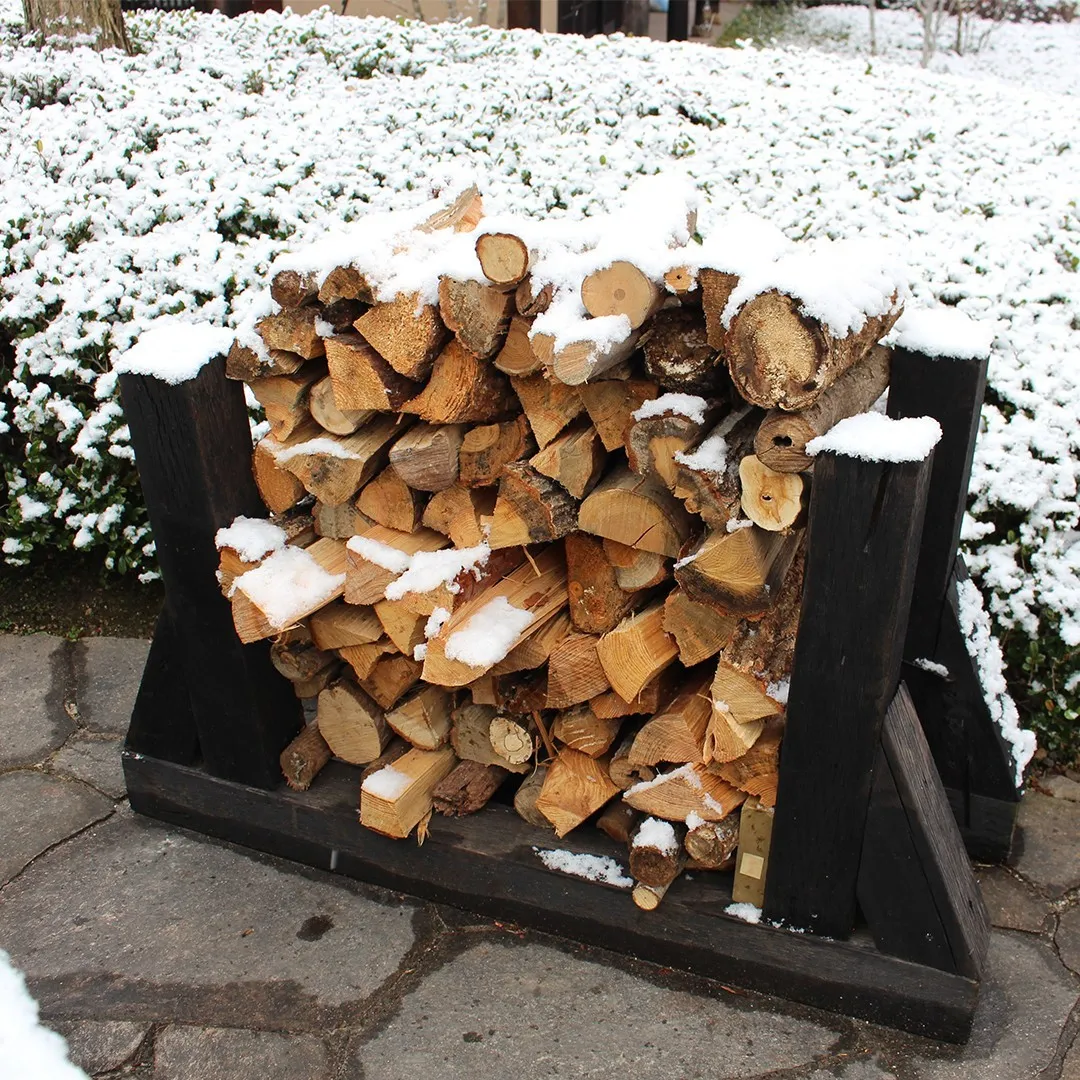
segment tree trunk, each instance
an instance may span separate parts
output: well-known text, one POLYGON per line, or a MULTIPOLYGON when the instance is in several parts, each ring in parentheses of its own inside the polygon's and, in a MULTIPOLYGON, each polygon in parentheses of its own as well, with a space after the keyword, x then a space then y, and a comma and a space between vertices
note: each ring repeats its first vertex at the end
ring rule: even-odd
POLYGON ((40 32, 43 36, 89 34, 96 38, 95 45, 96 49, 118 48, 129 54, 131 50, 124 23, 120 0, 23 0, 25 22, 29 30, 40 32))

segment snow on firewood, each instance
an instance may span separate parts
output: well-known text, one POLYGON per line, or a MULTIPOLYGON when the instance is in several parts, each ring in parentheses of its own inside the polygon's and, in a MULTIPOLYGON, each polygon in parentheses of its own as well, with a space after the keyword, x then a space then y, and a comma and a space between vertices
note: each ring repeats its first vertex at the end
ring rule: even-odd
POLYGON ((938 308, 905 309, 886 340, 888 344, 933 357, 956 359, 981 359, 989 356, 997 330, 997 323, 992 321, 976 321, 957 309, 943 306, 938 308))
POLYGON ((737 211, 722 216, 715 221, 700 246, 687 252, 688 265, 741 276, 771 263, 794 250, 794 245, 775 224, 753 214, 737 211))
POLYGON ((542 849, 534 846, 534 851, 547 868, 570 875, 619 888, 630 889, 635 884, 617 861, 609 857, 579 853, 558 849, 542 849))
POLYGON ((228 352, 233 342, 233 335, 229 330, 204 323, 191 323, 174 316, 163 316, 150 323, 134 344, 119 356, 113 366, 113 373, 149 376, 173 386, 194 379, 211 360, 228 352))
POLYGON ((345 574, 333 574, 324 569, 304 548, 286 547, 273 553, 257 567, 237 577, 234 582, 234 589, 244 594, 262 613, 272 627, 279 629, 289 625, 301 613, 314 610, 338 594, 345 581, 345 574))
POLYGON ((533 613, 515 607, 502 595, 490 600, 448 637, 443 651, 448 659, 459 661, 471 667, 488 668, 505 658, 522 633, 533 622, 533 613))
POLYGON ((461 549, 449 548, 436 551, 420 551, 412 555, 404 572, 386 587, 385 596, 387 600, 400 600, 408 593, 425 593, 446 585, 452 594, 461 591, 455 580, 462 573, 471 572, 479 578, 479 568, 486 564, 490 553, 490 547, 485 543, 473 547, 461 549))
POLYGON ((411 782, 411 778, 390 764, 382 767, 365 778, 361 786, 362 791, 370 795, 390 801, 400 796, 408 787, 411 782))
POLYGON ((633 839, 631 846, 637 848, 649 848, 654 849, 666 855, 673 855, 678 851, 679 843, 672 824, 668 821, 648 816, 640 825, 633 839))
POLYGON ((451 616, 451 612, 445 608, 441 607, 436 607, 429 617, 425 625, 424 634, 426 639, 430 639, 436 636, 451 616))
POLYGON ((327 437, 317 437, 309 440, 291 445, 276 452, 275 457, 278 463, 283 464, 297 457, 311 455, 319 455, 339 458, 345 460, 361 460, 361 455, 351 450, 340 441, 327 437))
POLYGON ((283 529, 266 519, 237 516, 230 526, 219 529, 215 535, 215 545, 218 550, 230 547, 244 562, 256 562, 272 552, 285 547, 287 535, 283 529))
POLYGON ((412 556, 392 546, 370 538, 361 536, 352 536, 347 542, 346 546, 348 550, 360 555, 363 559, 395 574, 402 574, 409 568, 412 556))
POLYGON ((896 420, 872 411, 843 419, 825 434, 809 441, 806 446, 806 453, 812 457, 828 452, 869 462, 885 462, 898 463, 925 460, 942 436, 940 424, 933 417, 912 417, 896 420))
POLYGON ((705 399, 695 395, 674 392, 670 392, 645 402, 632 413, 633 420, 639 420, 670 414, 683 416, 697 423, 703 423, 708 404, 705 399))

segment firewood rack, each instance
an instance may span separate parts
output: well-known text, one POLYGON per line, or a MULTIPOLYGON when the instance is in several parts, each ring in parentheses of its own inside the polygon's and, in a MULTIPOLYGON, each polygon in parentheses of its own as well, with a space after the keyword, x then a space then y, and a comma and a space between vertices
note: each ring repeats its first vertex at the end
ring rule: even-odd
MULTIPOLYGON (((1008 855, 1019 797, 1010 755, 988 712, 958 621, 956 582, 966 573, 956 553, 986 377, 986 360, 941 359, 901 350, 894 357, 888 412, 895 417, 934 415, 944 432, 934 454, 922 462, 889 464, 823 454, 816 464, 804 601, 791 686, 763 918, 756 926, 724 913, 731 900, 731 875, 701 874, 675 882, 658 911, 645 913, 608 889, 545 869, 533 850, 545 839, 507 806, 493 804, 470 818, 435 818, 424 847, 375 835, 357 823, 358 769, 331 762, 308 792, 292 792, 283 785, 277 756, 302 724, 299 702, 270 662, 268 642, 241 645, 216 580, 215 532, 238 515, 265 515, 250 473, 250 434, 241 383, 226 380, 221 357, 189 381, 172 385, 147 376, 124 374, 120 385, 166 592, 127 737, 123 761, 132 808, 144 815, 336 873, 758 991, 937 1038, 962 1042, 970 1032, 986 955, 989 923, 966 855, 995 862, 1008 855)), ((556 846, 624 858, 599 830, 579 829, 556 846)))

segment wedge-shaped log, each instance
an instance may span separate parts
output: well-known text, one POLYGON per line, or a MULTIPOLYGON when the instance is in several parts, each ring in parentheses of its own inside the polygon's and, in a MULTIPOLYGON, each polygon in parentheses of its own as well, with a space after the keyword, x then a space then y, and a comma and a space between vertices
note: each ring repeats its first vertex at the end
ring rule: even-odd
POLYGON ((664 630, 675 638, 679 651, 680 662, 687 667, 691 667, 715 655, 728 643, 739 621, 737 616, 719 613, 712 605, 696 603, 679 587, 669 593, 665 601, 663 624, 664 630))
POLYGON ((773 470, 754 455, 746 455, 739 464, 741 495, 740 505, 743 514, 757 526, 770 531, 782 531, 804 523, 809 496, 809 486, 804 477, 797 473, 784 473, 773 470))
POLYGON ((456 755, 463 760, 471 760, 483 765, 497 765, 512 772, 523 774, 532 772, 532 767, 528 762, 513 763, 496 752, 491 741, 490 731, 492 722, 498 714, 496 709, 490 706, 469 703, 460 706, 453 711, 450 741, 456 755))
POLYGON ((305 359, 298 354, 284 350, 275 349, 269 350, 269 362, 265 362, 255 351, 234 340, 226 359, 226 377, 230 379, 249 381, 262 377, 293 374, 305 363, 305 359))
POLYGON ((334 304, 342 300, 355 300, 369 305, 375 302, 373 293, 366 279, 358 270, 351 266, 339 266, 330 271, 319 288, 318 299, 324 305, 334 304))
POLYGON ((496 765, 485 765, 472 761, 461 761, 454 768, 433 790, 433 803, 436 811, 447 816, 462 816, 477 812, 483 808, 510 774, 506 769, 496 765))
POLYGON ((638 476, 625 467, 618 467, 601 481, 581 505, 578 516, 579 529, 631 546, 667 556, 678 556, 681 547, 690 537, 693 527, 692 520, 682 505, 655 476, 638 476))
POLYGON ((362 689, 349 679, 342 679, 324 690, 318 697, 318 722, 320 731, 335 756, 352 764, 365 764, 374 760, 385 750, 391 738, 391 732, 385 721, 383 711, 362 689))
POLYGON ((422 524, 449 537, 453 545, 460 548, 474 547, 482 542, 485 534, 484 521, 494 512, 496 493, 494 489, 471 489, 455 484, 432 495, 424 510, 422 524))
MULTIPOLYGON (((336 506, 330 506, 316 500, 312 508, 312 514, 317 535, 338 539, 347 539, 372 526, 374 522, 361 513, 353 501, 349 501, 336 506)), ((292 474, 288 474, 293 480, 292 474)))
POLYGON ((448 334, 435 306, 421 303, 418 294, 402 294, 390 302, 376 303, 355 322, 355 328, 369 345, 398 373, 410 379, 423 380, 430 374, 434 361, 446 340, 448 334))
POLYGON ((464 348, 481 359, 488 359, 498 352, 506 336, 514 306, 513 294, 492 287, 476 281, 459 281, 444 277, 439 284, 439 311, 444 323, 464 348))
POLYGON ((530 458, 530 465, 538 472, 556 481, 575 499, 584 498, 600 478, 606 462, 606 452, 595 428, 584 418, 579 418, 544 448, 530 458))
POLYGON ((403 411, 417 414, 424 420, 437 423, 489 423, 515 410, 516 402, 506 377, 489 363, 481 360, 455 339, 448 342, 436 359, 426 386, 417 396, 402 406, 403 411))
POLYGON ((438 687, 422 686, 386 713, 387 724, 400 736, 418 749, 433 750, 448 744, 450 738, 452 701, 449 694, 438 687))
POLYGON ((549 767, 541 794, 536 803, 536 809, 550 821, 559 837, 565 836, 618 794, 619 790, 611 780, 604 761, 594 759, 579 751, 564 746, 549 767))
POLYGON ((291 447, 320 436, 323 432, 313 420, 309 420, 296 428, 287 439, 280 441, 270 436, 261 439, 255 448, 252 460, 252 470, 259 493, 267 508, 274 514, 281 514, 293 507, 305 496, 305 490, 300 480, 279 462, 279 454, 291 447))
POLYGON ((609 266, 586 276, 581 287, 581 300, 588 313, 594 317, 622 315, 629 319, 630 329, 638 329, 657 309, 661 300, 661 289, 640 269, 627 261, 616 261, 609 266))
POLYGON ((704 314, 692 308, 678 307, 658 312, 650 323, 649 332, 643 339, 646 371, 649 377, 666 390, 713 396, 729 389, 730 381, 726 367, 715 348, 708 343, 704 314))
POLYGON ((448 205, 434 212, 421 224, 417 227, 417 231, 427 233, 446 229, 457 233, 474 231, 484 216, 482 195, 474 184, 463 191, 448 205))
POLYGON ((654 399, 661 393, 657 383, 639 379, 616 380, 609 379, 586 384, 576 388, 581 400, 606 450, 610 452, 623 447, 628 429, 633 422, 633 414, 645 401, 654 399))
POLYGON ((637 347, 640 337, 639 330, 630 329, 624 334, 593 335, 587 319, 581 321, 581 337, 557 346, 554 336, 544 333, 533 333, 532 340, 534 352, 538 355, 553 378, 569 386, 578 386, 586 383, 618 365, 632 355, 637 347))
POLYGON ((613 689, 590 700, 590 705, 599 717, 622 717, 646 714, 652 715, 671 699, 676 691, 676 672, 666 669, 655 678, 645 685, 639 693, 630 700, 624 699, 613 689))
POLYGON ((383 628, 372 609, 353 606, 342 601, 335 601, 313 613, 309 620, 309 628, 312 640, 318 648, 325 650, 337 649, 346 646, 370 643, 378 640, 383 634, 383 628))
POLYGON ((505 289, 513 290, 525 277, 529 271, 530 255, 528 247, 520 237, 509 233, 493 232, 480 235, 476 240, 475 251, 483 272, 492 285, 505 289))
POLYGON ((724 348, 733 382, 743 397, 759 406, 794 411, 809 407, 847 370, 860 361, 892 327, 903 309, 900 303, 884 314, 868 316, 861 330, 837 337, 826 325, 802 311, 798 300, 776 291, 769 291, 749 300, 735 314, 725 335, 724 348))
POLYGON ((587 704, 581 704, 560 713, 556 718, 552 727, 552 736, 568 747, 579 751, 594 759, 603 756, 609 751, 618 735, 622 721, 618 719, 599 719, 587 704))
POLYGON ((515 305, 519 314, 526 317, 533 317, 546 311, 552 302, 554 288, 552 284, 548 283, 541 286, 532 280, 528 274, 519 284, 515 291, 515 305))
POLYGON ((284 637, 271 646, 271 660, 276 670, 293 684, 308 681, 337 661, 337 657, 333 654, 316 647, 312 641, 291 641, 284 637))
POLYGON ((543 363, 533 349, 529 335, 531 330, 532 320, 521 315, 514 315, 511 322, 501 349, 492 362, 497 369, 510 376, 526 376, 543 371, 543 363))
POLYGON ((346 567, 347 577, 344 588, 344 596, 347 603, 365 605, 374 604, 384 598, 386 587, 408 567, 410 556, 419 551, 434 551, 447 547, 447 538, 441 534, 422 528, 410 533, 399 532, 380 525, 374 525, 357 536, 349 540, 346 553, 346 567))
POLYGON ((638 728, 636 724, 632 724, 619 740, 609 762, 609 774, 613 783, 622 790, 627 790, 642 782, 650 781, 656 777, 656 769, 645 764, 634 765, 628 760, 638 728))
POLYGON ((405 576, 389 591, 393 598, 400 598, 410 610, 426 617, 432 616, 440 608, 447 613, 453 611, 491 586, 493 582, 515 570, 526 561, 521 549, 506 549, 492 552, 481 544, 471 548, 446 550, 439 556, 418 554, 411 569, 417 573, 405 576), (430 585, 437 578, 440 584, 430 585))
POLYGON ((556 643, 548 658, 548 685, 547 708, 562 709, 584 702, 607 691, 611 687, 597 653, 598 636, 588 634, 564 632, 562 639, 556 643))
POLYGON ((249 382, 250 389, 263 408, 270 426, 270 434, 279 441, 285 440, 310 417, 309 401, 313 386, 326 376, 322 363, 305 364, 294 374, 273 376, 255 379, 249 382))
POLYGON ((457 760, 449 747, 432 751, 412 749, 392 763, 367 777, 361 785, 360 820, 362 825, 384 835, 401 839, 407 837, 416 825, 433 810, 434 789, 451 772, 457 760))
POLYGON ((564 540, 567 568, 567 582, 570 616, 576 628, 585 633, 599 634, 614 629, 633 602, 633 594, 622 589, 617 582, 615 569, 606 554, 601 540, 586 533, 572 531, 564 540))
POLYGON ((334 402, 340 410, 364 410, 397 411, 419 391, 421 385, 396 371, 357 333, 341 333, 325 339, 328 367, 333 389, 334 402))
POLYGON ((374 604, 372 610, 385 634, 400 652, 408 656, 413 656, 415 648, 426 640, 424 633, 427 616, 415 613, 401 600, 380 600, 374 604))
POLYGON ((324 430, 337 435, 349 435, 356 431, 374 415, 374 409, 340 409, 336 404, 332 379, 327 374, 312 385, 307 405, 311 416, 324 430))
POLYGON ((358 509, 366 516, 379 525, 401 532, 414 532, 421 526, 426 497, 405 483, 393 467, 387 467, 365 485, 357 500, 358 509))
POLYGON ((339 655, 350 667, 357 680, 367 680, 381 659, 385 656, 396 654, 396 649, 391 641, 385 637, 374 642, 340 647, 337 651, 339 655))
POLYGON ((282 752, 280 759, 284 777, 291 790, 304 791, 309 788, 314 779, 331 758, 331 750, 319 731, 317 722, 306 726, 289 744, 282 752))
POLYGON ((639 783, 625 791, 623 797, 630 805, 646 814, 672 821, 684 822, 691 813, 706 821, 719 821, 744 802, 747 796, 719 777, 708 772, 704 763, 685 764, 673 770, 659 774, 652 780, 639 783))
POLYGON ((297 354, 308 360, 324 355, 323 341, 316 328, 320 313, 316 307, 303 307, 294 309, 286 309, 263 318, 257 323, 255 329, 268 349, 283 350, 297 354))
POLYGON ((529 456, 534 448, 526 417, 518 416, 509 421, 475 427, 465 433, 459 452, 459 482, 467 488, 497 485, 507 464, 529 456))
POLYGON ((299 308, 317 297, 319 289, 316 274, 304 273, 294 270, 283 270, 275 274, 271 281, 270 290, 271 298, 283 308, 299 308))
POLYGON ((663 631, 663 603, 659 600, 643 610, 626 618, 612 631, 602 636, 597 645, 597 652, 605 673, 614 691, 627 702, 633 700, 646 685, 677 659, 678 650, 674 639, 663 631))
POLYGON ((404 694, 420 680, 421 663, 408 656, 389 654, 379 658, 366 678, 362 679, 360 685, 384 710, 394 707, 404 694))
POLYGON ((679 763, 699 762, 704 760, 703 751, 706 731, 713 709, 709 694, 710 673, 701 672, 691 677, 669 705, 644 724, 637 734, 628 756, 630 765, 656 765, 662 762, 679 763))
POLYGON ((547 446, 574 418, 582 413, 584 406, 580 395, 575 388, 547 378, 542 373, 522 377, 511 377, 511 384, 520 402, 539 448, 547 446))
POLYGON ((714 767, 713 771, 733 786, 749 795, 757 797, 760 805, 770 807, 775 806, 778 782, 779 755, 784 726, 781 718, 775 716, 766 721, 765 729, 750 749, 739 758, 714 767))
POLYGON ((564 609, 550 615, 543 625, 508 653, 504 659, 489 670, 492 675, 499 676, 535 669, 548 662, 555 648, 559 646, 571 631, 571 625, 568 614, 564 609))
POLYGON ((405 483, 418 490, 433 492, 444 490, 457 482, 459 466, 459 453, 465 433, 464 424, 435 425, 422 423, 416 425, 399 438, 391 449, 389 457, 391 465, 405 483))
POLYGON ((685 853, 683 847, 683 840, 686 830, 684 826, 648 816, 640 823, 631 839, 629 849, 629 863, 631 876, 639 883, 655 888, 667 887, 678 875, 685 865, 685 853))
POLYGON ((578 504, 563 487, 526 464, 519 462, 508 464, 504 469, 492 518, 488 543, 494 549, 548 542, 563 537, 577 526, 578 504))
POLYGON ((671 561, 660 554, 631 547, 614 540, 604 539, 603 544, 604 552, 614 569, 617 584, 623 590, 634 593, 655 587, 671 577, 671 561))

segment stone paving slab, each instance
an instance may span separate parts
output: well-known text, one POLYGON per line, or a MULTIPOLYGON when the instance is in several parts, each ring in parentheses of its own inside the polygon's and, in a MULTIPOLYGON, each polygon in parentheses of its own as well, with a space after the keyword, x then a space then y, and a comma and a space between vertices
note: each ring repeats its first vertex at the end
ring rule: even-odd
POLYGON ((44 1011, 76 1018, 164 1020, 252 1027, 315 1024, 325 1012, 366 997, 393 973, 413 942, 413 906, 404 902, 379 904, 354 887, 308 876, 279 860, 256 856, 142 819, 123 807, 112 819, 42 858, 4 893, 0 907, 0 940, 26 975, 44 1011))
POLYGON ((113 812, 113 802, 98 792, 77 781, 58 779, 36 771, 12 771, 0 777, 0 887, 8 882, 41 853, 78 831, 113 812))
POLYGON ((93 731, 126 734, 149 648, 149 642, 138 638, 83 638, 76 646, 76 693, 80 722, 93 731))
POLYGON ((24 636, 0 635, 0 719, 0 767, 39 764, 74 731, 75 725, 63 709, 63 702, 49 692, 52 686, 54 664, 61 662, 67 643, 59 638, 43 634, 24 636))
POLYGON ((1006 868, 999 866, 979 867, 976 876, 993 926, 1033 933, 1047 932, 1053 926, 1053 914, 1051 904, 1006 868))
POLYGON ((1080 817, 1073 802, 1029 790, 1021 801, 1018 817, 1020 833, 1019 853, 1012 864, 1025 878, 1042 887, 1053 898, 1080 886, 1080 817))
POLYGON ((55 774, 71 776, 93 787, 114 800, 122 798, 126 792, 126 784, 121 759, 122 739, 109 735, 95 737, 91 735, 76 735, 67 741, 49 763, 49 770, 55 774))
POLYGON ((1075 973, 1080 974, 1080 906, 1074 906, 1061 915, 1056 932, 1055 941, 1061 960, 1075 973))
POLYGON ((486 939, 426 978, 404 1001, 397 1015, 371 1042, 355 1050, 365 1080, 400 1080, 405 1077, 423 1077, 427 1080, 505 1080, 509 1077, 629 1077, 639 1080, 705 1077, 749 1077, 813 1062, 814 1056, 827 1053, 840 1037, 836 1029, 755 1006, 746 996, 720 993, 720 999, 666 989, 618 969, 576 957, 546 945, 486 939))
MULTIPOLYGON (((321 1041, 310 1035, 289 1036, 268 1032, 182 1027, 169 1027, 159 1034, 155 1045, 154 1064, 154 1080, 322 1080, 326 1076, 327 1061, 325 1048, 321 1041)), ((414 1079, 423 1080, 423 1073, 414 1079)))
POLYGON ((54 1021, 49 1025, 67 1040, 70 1061, 91 1075, 117 1069, 135 1054, 149 1030, 149 1024, 117 1021, 78 1020, 74 1021, 54 1021))

